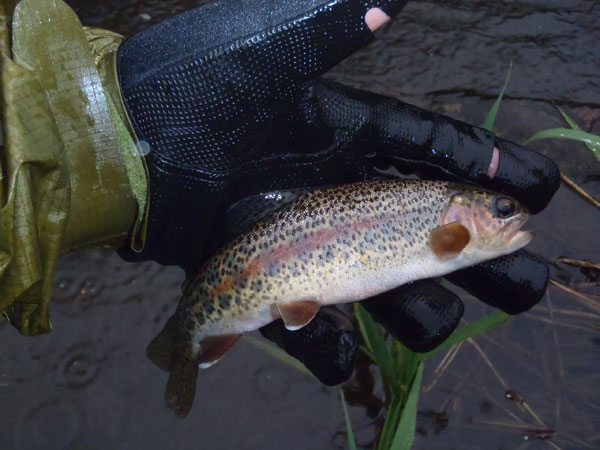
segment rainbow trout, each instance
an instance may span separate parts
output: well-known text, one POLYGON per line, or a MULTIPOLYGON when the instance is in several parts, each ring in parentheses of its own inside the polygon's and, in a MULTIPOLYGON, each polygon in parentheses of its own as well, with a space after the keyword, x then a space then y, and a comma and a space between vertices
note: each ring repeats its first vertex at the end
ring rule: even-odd
POLYGON ((192 404, 198 368, 205 368, 218 361, 242 334, 281 318, 288 329, 296 330, 307 324, 318 311, 320 306, 362 300, 415 280, 443 275, 462 268, 515 251, 528 243, 533 235, 519 230, 529 215, 513 198, 476 188, 444 182, 395 179, 358 183, 306 192, 232 241, 207 260, 197 275, 184 283, 182 298, 175 313, 148 348, 148 357, 161 368, 170 372, 166 390, 167 405, 179 416, 186 416, 192 404))

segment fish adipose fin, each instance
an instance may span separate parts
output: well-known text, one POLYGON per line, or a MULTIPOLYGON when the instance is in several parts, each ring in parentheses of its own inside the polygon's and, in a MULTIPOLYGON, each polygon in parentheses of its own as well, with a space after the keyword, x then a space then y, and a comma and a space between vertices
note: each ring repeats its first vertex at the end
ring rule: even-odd
POLYGON ((459 255, 462 250, 467 246, 470 240, 470 235, 468 229, 458 222, 453 222, 433 229, 430 234, 429 243, 430 247, 435 255, 441 260, 451 259, 459 255))
POLYGON ((284 323, 286 328, 291 331, 297 330, 305 326, 312 320, 319 310, 320 306, 316 301, 308 300, 300 301, 285 304, 281 303, 277 303, 277 308, 284 323))

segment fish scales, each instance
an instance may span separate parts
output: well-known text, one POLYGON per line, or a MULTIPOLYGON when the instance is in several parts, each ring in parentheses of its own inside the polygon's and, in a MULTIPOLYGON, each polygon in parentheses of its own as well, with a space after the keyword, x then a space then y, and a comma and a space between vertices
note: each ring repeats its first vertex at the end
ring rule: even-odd
POLYGON ((215 254, 198 276, 186 284, 181 315, 195 322, 193 329, 197 331, 204 326, 204 334, 230 331, 225 319, 235 319, 239 328, 239 319, 250 314, 262 314, 266 323, 270 322, 270 304, 311 298, 324 305, 357 300, 368 296, 363 283, 348 283, 349 277, 360 281, 377 273, 377 285, 381 287, 382 270, 392 265, 398 272, 403 262, 426 258, 428 235, 439 223, 448 189, 447 183, 382 180, 313 191, 305 193, 286 209, 276 213, 268 220, 258 224, 215 254))
POLYGON ((148 347, 147 354, 159 367, 170 372, 166 390, 167 404, 178 415, 185 416, 192 405, 198 368, 207 367, 219 360, 242 333, 257 329, 281 317, 287 328, 293 331, 307 324, 318 311, 319 306, 361 300, 389 290, 408 282, 442 275, 519 249, 530 241, 531 233, 519 231, 529 214, 514 199, 477 188, 436 181, 394 179, 366 182, 314 190, 292 197, 286 205, 238 236, 207 260, 196 275, 184 284, 182 298, 175 313, 148 347))

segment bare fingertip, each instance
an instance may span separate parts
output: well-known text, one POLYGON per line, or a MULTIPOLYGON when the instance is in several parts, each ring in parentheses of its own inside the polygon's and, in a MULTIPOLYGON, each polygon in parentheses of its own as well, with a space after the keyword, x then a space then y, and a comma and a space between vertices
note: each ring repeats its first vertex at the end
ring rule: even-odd
POLYGON ((365 16, 365 22, 369 29, 373 32, 379 28, 390 20, 390 18, 384 11, 379 8, 372 8, 368 10, 365 16))
POLYGON ((497 172, 499 164, 500 152, 498 148, 494 147, 492 156, 490 164, 487 172, 490 179, 494 178, 497 172))

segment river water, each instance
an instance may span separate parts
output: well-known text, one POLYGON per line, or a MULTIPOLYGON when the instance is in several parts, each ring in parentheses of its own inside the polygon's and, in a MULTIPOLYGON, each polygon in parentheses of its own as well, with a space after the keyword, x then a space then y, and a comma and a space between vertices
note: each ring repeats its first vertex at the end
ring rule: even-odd
MULTIPOLYGON (((59 264, 51 313, 55 331, 37 338, 23 338, 4 322, 0 322, 0 406, 0 449, 149 449, 347 449, 344 420, 337 390, 322 385, 242 340, 219 364, 201 374, 194 406, 186 420, 177 419, 164 405, 163 394, 166 376, 144 357, 145 347, 175 308, 183 275, 181 270, 152 263, 126 264, 109 250, 92 250, 67 256, 59 264)), ((378 32, 378 40, 348 59, 327 76, 342 82, 382 93, 476 124, 481 124, 503 82, 508 66, 513 61, 513 74, 494 129, 498 135, 519 142, 541 129, 565 125, 552 102, 564 108, 586 130, 600 134, 600 0, 440 1, 410 2, 399 19, 378 32)), ((596 295, 583 299, 551 286, 544 301, 529 312, 513 318, 505 325, 461 346, 454 358, 444 360, 442 355, 427 363, 419 405, 417 449, 563 449, 600 448, 600 274, 553 264, 553 277, 562 283, 596 295), (513 400, 505 398, 507 391, 513 391, 513 400)), ((529 249, 552 262, 559 257, 598 260, 600 253, 600 212, 563 184, 549 208, 530 221, 536 236, 529 249)), ((69 0, 84 23, 130 34, 171 15, 201 4, 193 1, 69 0)), ((374 368, 363 361, 357 375, 348 383, 351 416, 360 448, 371 448, 385 411, 381 407, 381 388, 374 368)), ((564 141, 538 141, 532 147, 556 159, 563 173, 600 199, 600 164, 583 145, 564 141)), ((493 311, 463 293, 467 323, 493 311)))

